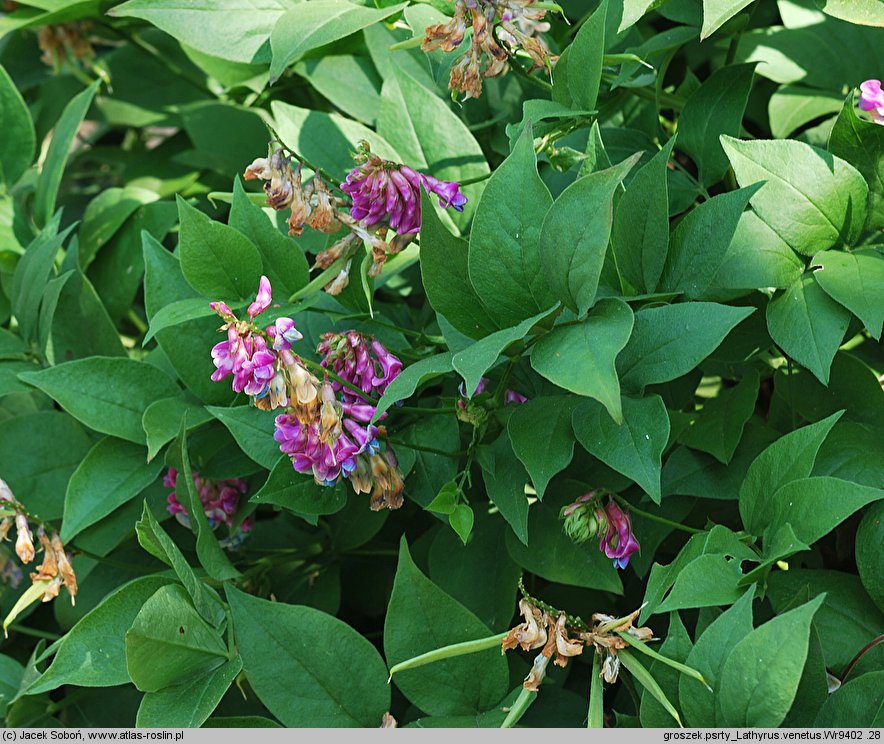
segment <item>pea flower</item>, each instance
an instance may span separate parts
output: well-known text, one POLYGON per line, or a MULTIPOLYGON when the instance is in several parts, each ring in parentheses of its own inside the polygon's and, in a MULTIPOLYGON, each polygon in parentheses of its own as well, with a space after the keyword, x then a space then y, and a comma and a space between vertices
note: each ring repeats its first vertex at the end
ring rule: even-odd
POLYGON ((616 568, 622 569, 627 566, 631 555, 641 548, 632 530, 631 519, 611 497, 603 507, 601 501, 603 494, 592 490, 562 509, 560 516, 564 521, 564 532, 577 544, 595 537, 600 538, 599 548, 607 557, 612 559, 616 568))
MULTIPOLYGON (((214 529, 223 523, 229 527, 233 526, 235 515, 239 508, 240 500, 248 491, 247 483, 240 479, 231 479, 214 481, 200 477, 198 472, 194 471, 192 475, 195 487, 210 527, 214 529)), ((176 490, 172 490, 167 499, 167 511, 175 517, 177 521, 186 527, 190 526, 188 510, 178 499, 176 490)), ((176 489, 178 474, 176 468, 169 468, 162 481, 167 488, 176 489)), ((247 533, 252 529, 253 521, 249 516, 240 524, 240 531, 247 533)))
POLYGON ((875 79, 871 79, 863 82, 860 86, 860 91, 859 106, 861 110, 868 112, 874 122, 880 124, 884 124, 884 90, 882 92, 881 81, 875 79))
MULTIPOLYGON (((322 341, 317 348, 317 352, 323 356, 322 366, 332 369, 336 375, 371 397, 380 397, 402 369, 402 363, 395 355, 391 354, 381 342, 376 339, 369 339, 354 329, 341 334, 331 333, 323 334, 322 341)), ((343 385, 340 381, 332 380, 331 384, 336 392, 341 394, 344 400, 349 403, 355 403, 359 398, 355 392, 343 385)))
POLYGON ((442 181, 414 170, 408 166, 386 161, 371 153, 367 143, 362 142, 356 158, 362 162, 349 173, 340 189, 352 197, 351 216, 368 227, 383 223, 402 235, 418 233, 421 223, 421 188, 439 197, 439 204, 444 208, 452 207, 461 212, 468 199, 460 192, 458 183, 442 181))

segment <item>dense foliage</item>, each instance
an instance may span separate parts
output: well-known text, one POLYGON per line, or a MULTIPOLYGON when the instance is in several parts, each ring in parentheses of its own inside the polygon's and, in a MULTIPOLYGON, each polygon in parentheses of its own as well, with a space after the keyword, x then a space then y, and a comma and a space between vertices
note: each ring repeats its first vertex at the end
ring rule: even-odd
POLYGON ((0 605, 8 637, 0 650, 0 709, 7 725, 201 726, 880 726, 884 621, 884 392, 884 259, 880 237, 884 222, 884 7, 879 0, 500 0, 211 0, 22 0, 0 17, 0 436, 0 605))

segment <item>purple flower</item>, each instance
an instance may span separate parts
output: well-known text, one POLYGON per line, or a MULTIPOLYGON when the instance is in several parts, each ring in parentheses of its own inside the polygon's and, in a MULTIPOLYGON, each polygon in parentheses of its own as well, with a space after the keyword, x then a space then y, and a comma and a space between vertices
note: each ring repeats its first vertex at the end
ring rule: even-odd
POLYGON ((273 349, 278 351, 291 349, 292 344, 304 337, 295 327, 293 319, 286 317, 281 317, 276 320, 274 325, 267 327, 266 331, 269 337, 273 339, 273 349))
POLYGON ((351 216, 369 227, 381 223, 387 225, 401 235, 414 234, 420 230, 421 220, 421 188, 440 197, 440 206, 462 211, 468 199, 460 192, 458 183, 441 181, 406 166, 383 160, 372 154, 364 147, 362 158, 366 161, 350 172, 340 188, 352 198, 351 216))
POLYGON ((382 394, 386 388, 399 374, 403 366, 401 361, 395 356, 390 353, 377 339, 372 339, 371 348, 374 353, 377 363, 371 380, 374 387, 382 394), (379 364, 380 372, 376 369, 379 364))
POLYGON ((874 122, 884 125, 884 90, 882 92, 881 81, 875 79, 871 79, 863 82, 860 86, 860 94, 859 105, 860 109, 869 113, 874 122))
MULTIPOLYGON (((513 403, 519 404, 527 402, 527 397, 511 389, 507 389, 504 398, 504 406, 513 403)), ((481 394, 485 391, 489 382, 488 378, 482 377, 473 393, 472 398, 481 394)), ((466 400, 459 400, 456 405, 462 410, 466 409, 467 405, 466 400)), ((460 395, 465 399, 467 398, 463 382, 460 384, 459 391, 460 395)))
POLYGON ((254 317, 265 311, 270 305, 272 301, 272 289, 268 278, 262 275, 259 281, 259 287, 255 301, 250 304, 247 310, 250 320, 254 320, 254 317))
POLYGON ((631 521, 629 515, 623 512, 612 499, 605 507, 605 512, 607 516, 607 528, 600 541, 600 548, 607 557, 614 559, 614 567, 622 569, 627 567, 631 554, 641 549, 632 530, 631 521))

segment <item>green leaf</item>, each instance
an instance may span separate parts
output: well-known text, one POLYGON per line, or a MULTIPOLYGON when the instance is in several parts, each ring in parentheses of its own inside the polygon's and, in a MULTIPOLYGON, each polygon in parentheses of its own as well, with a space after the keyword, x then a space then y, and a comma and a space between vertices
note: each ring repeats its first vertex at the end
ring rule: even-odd
POLYGON ((678 441, 692 448, 711 454, 724 464, 729 463, 742 437, 744 427, 754 412, 760 385, 758 373, 750 369, 734 388, 723 388, 717 396, 705 404, 697 420, 687 429, 679 435, 678 441))
POLYGON ((715 699, 722 668, 732 648, 753 630, 752 617, 753 592, 747 592, 716 619, 700 634, 684 662, 700 671, 712 691, 697 680, 685 675, 679 681, 679 703, 687 725, 695 727, 715 727, 715 699))
POLYGON ((663 269, 669 245, 669 221, 668 166, 675 141, 673 136, 662 149, 645 165, 636 172, 617 204, 614 216, 611 239, 618 267, 624 279, 637 290, 651 292, 655 291, 663 269))
POLYGON ((275 429, 274 424, 276 411, 265 411, 250 405, 245 405, 230 408, 207 406, 207 410, 226 427, 245 454, 264 468, 271 469, 276 465, 280 458, 279 446, 273 436, 275 429))
POLYGON ((488 514, 485 509, 477 511, 471 537, 466 545, 462 545, 457 536, 447 530, 439 530, 431 543, 427 561, 429 577, 435 584, 469 609, 491 629, 508 627, 515 607, 516 589, 521 569, 508 557, 505 540, 508 529, 498 515, 488 514))
POLYGON ((840 113, 836 120, 829 137, 828 148, 833 154, 853 164, 865 179, 869 187, 869 213, 867 228, 878 229, 884 227, 884 129, 878 124, 860 118, 857 111, 854 96, 850 94, 845 101, 840 113))
POLYGON ((318 485, 309 474, 298 473, 294 470, 290 459, 286 456, 280 458, 277 449, 277 461, 263 486, 249 499, 253 503, 267 503, 282 507, 298 514, 324 515, 333 514, 341 510, 346 504, 348 486, 327 487, 318 485))
POLYGON ((436 207, 429 195, 421 190, 422 212, 420 251, 420 265, 422 281, 429 304, 459 331, 472 338, 482 338, 497 330, 498 326, 491 321, 483 304, 469 280, 468 269, 468 241, 451 234, 441 221, 436 207))
POLYGON ((544 219, 541 231, 540 248, 544 273, 554 295, 579 315, 583 315, 594 303, 613 222, 613 199, 615 191, 642 154, 638 153, 614 167, 582 176, 563 191, 550 208, 544 219))
POLYGON ((825 596, 821 596, 795 609, 774 618, 748 634, 734 646, 722 668, 720 682, 720 692, 716 698, 718 725, 748 727, 776 727, 783 721, 794 699, 807 655, 810 624, 825 596))
POLYGON ((789 288, 769 302, 766 313, 767 325, 771 337, 787 355, 812 372, 823 385, 827 385, 832 361, 843 339, 850 320, 850 313, 824 291, 811 275, 803 274, 789 288))
POLYGON ((309 58, 295 66, 295 72, 305 78, 318 92, 346 114, 369 126, 373 125, 378 116, 381 104, 380 95, 381 82, 377 72, 368 57, 349 54, 332 54, 316 58, 309 58))
POLYGON ((707 38, 711 35, 741 10, 750 4, 755 0, 703 0, 703 25, 700 37, 701 41, 707 38))
POLYGON ((452 370, 452 352, 447 352, 424 358, 404 368, 401 372, 390 384, 378 402, 372 421, 377 421, 383 412, 384 412, 397 402, 413 395, 418 386, 427 380, 444 374, 452 370))
MULTIPOLYGON (((753 81, 755 64, 742 64, 723 67, 713 72, 689 98, 678 120, 678 145, 697 162, 701 182, 710 186, 723 178, 728 168, 728 159, 719 141, 721 134, 737 138, 741 133, 741 123, 753 81)), ((708 35, 704 26, 703 36, 708 35)))
POLYGON ((178 397, 157 400, 146 408, 142 417, 142 426, 146 435, 148 449, 147 460, 152 460, 163 446, 174 439, 180 430, 182 420, 186 414, 188 421, 188 429, 195 428, 211 420, 213 416, 202 406, 178 397))
POLYGON ((230 301, 249 298, 257 291, 261 268, 261 259, 257 250, 250 240, 233 228, 213 220, 177 196, 180 224, 180 249, 181 269, 188 282, 195 290, 208 297, 230 301))
POLYGON ((689 372, 718 347, 730 331, 755 310, 751 307, 736 307, 704 302, 692 302, 640 309, 635 315, 633 334, 616 361, 621 384, 639 388, 651 384, 671 381, 689 372))
POLYGON ((270 58, 268 39, 275 23, 285 11, 297 5, 296 0, 263 0, 258 6, 251 0, 189 0, 185 4, 179 0, 131 0, 110 10, 109 15, 117 17, 133 17, 148 21, 186 45, 206 54, 237 62, 248 63, 268 62, 270 58))
POLYGON ((840 417, 842 412, 838 412, 820 421, 785 435, 766 448, 751 464, 740 489, 739 508, 743 524, 750 534, 761 535, 765 526, 771 522, 772 512, 770 498, 780 487, 792 481, 807 478, 810 474, 819 449, 826 437, 840 417))
POLYGON ((391 145, 372 129, 337 114, 296 107, 279 101, 273 101, 271 105, 276 132, 287 148, 332 174, 343 174, 354 167, 352 155, 360 140, 366 140, 370 145, 372 153, 384 159, 403 162, 401 157, 391 145))
POLYGON ((377 727, 391 704, 386 667, 373 645, 349 626, 332 616, 312 608, 267 601, 243 593, 228 586, 226 591, 233 618, 234 633, 248 681, 261 701, 286 727, 377 727))
MULTIPOLYGON (((815 0, 816 5, 825 13, 833 17, 847 21, 854 24, 860 24, 879 28, 884 26, 884 7, 876 0, 815 0)), ((839 724, 823 724, 835 726, 839 724)))
POLYGON ((28 245, 17 265, 13 276, 10 297, 12 311, 19 323, 19 332, 25 341, 34 340, 37 329, 41 304, 47 289, 47 283, 53 275, 54 261, 64 241, 73 229, 73 225, 58 234, 59 212, 28 245))
POLYGON ((155 191, 134 187, 111 188, 101 192, 88 205, 83 215, 83 221, 79 234, 79 265, 84 270, 90 265, 100 249, 111 240, 129 218, 143 205, 157 201, 159 197, 155 191))
POLYGON ((190 596, 196 610, 207 622, 216 627, 220 626, 224 619, 224 609, 217 594, 202 582, 188 563, 176 543, 164 530, 145 503, 140 521, 135 526, 139 544, 147 551, 172 567, 176 575, 190 596))
POLYGON ((526 468, 539 498, 542 499, 549 481, 569 465, 573 457, 574 439, 571 422, 572 413, 578 402, 574 397, 557 396, 535 398, 515 407, 508 420, 507 429, 513 451, 526 468))
POLYGON ((34 219, 38 225, 43 226, 49 222, 55 210, 57 196, 63 173, 75 137, 85 117, 94 96, 100 86, 101 80, 96 81, 72 98, 65 107, 54 129, 52 138, 38 178, 34 200, 34 219))
POLYGON ((130 679, 126 664, 124 635, 148 599, 160 589, 170 583, 171 579, 159 576, 146 576, 127 583, 111 593, 83 618, 64 636, 48 669, 29 686, 28 693, 34 695, 53 690, 64 684, 86 687, 107 687, 130 683, 130 679))
POLYGON ((68 542, 85 528, 97 522, 141 492, 155 480, 163 464, 159 461, 147 463, 145 447, 111 437, 104 437, 92 448, 72 475, 67 488, 61 538, 64 542, 68 542))
POLYGON ((472 531, 475 518, 473 511, 467 504, 458 504, 448 517, 449 523, 465 546, 472 531))
POLYGON ((511 328, 507 328, 494 332, 453 355, 452 360, 452 366, 464 379, 466 395, 471 398, 484 373, 494 365, 501 354, 512 344, 522 339, 542 320, 551 314, 555 308, 551 308, 525 320, 511 328))
POLYGON ((457 474, 458 463, 456 456, 441 454, 439 452, 455 452, 459 449, 460 441, 458 422, 455 416, 432 415, 410 426, 403 432, 402 442, 395 445, 395 450, 400 460, 400 464, 403 475, 407 475, 405 495, 424 508, 430 503, 446 483, 454 479, 457 474), (428 451, 424 448, 432 448, 438 452, 428 451), (409 445, 414 445, 416 449, 410 449, 409 445))
POLYGON ((309 271, 307 259, 295 240, 282 234, 270 220, 261 207, 251 202, 243 188, 241 180, 236 178, 233 189, 233 197, 229 220, 229 225, 250 239, 261 255, 264 272, 270 281, 276 295, 280 297, 288 297, 308 283, 309 271))
MULTIPOLYGON (((490 636, 493 632, 472 613, 430 581, 413 563, 404 535, 400 544, 399 561, 385 621, 384 634, 384 650, 390 666, 441 647, 490 636)), ((506 660, 495 647, 478 653, 451 658, 395 674, 394 682, 409 701, 430 715, 469 715, 491 709, 508 691, 508 676, 506 660)))
POLYGON ((281 16, 274 26, 270 36, 272 59, 270 67, 271 82, 276 82, 289 63, 302 57, 306 52, 350 35, 399 12, 405 7, 405 3, 379 9, 359 6, 343 0, 313 0, 311 5, 297 4, 281 16))
POLYGON ((764 287, 786 288, 799 278, 804 268, 803 263, 786 242, 752 211, 742 212, 734 235, 711 283, 712 288, 746 290, 764 287))
POLYGON ((483 461, 482 475, 488 496, 521 542, 527 546, 528 540, 528 505, 525 487, 528 480, 528 474, 514 453, 515 446, 510 444, 506 431, 502 432, 487 450, 491 459, 490 463, 483 461))
POLYGON ((623 592, 620 576, 610 560, 599 550, 598 543, 594 541, 576 544, 564 532, 556 510, 547 503, 536 503, 530 507, 528 524, 531 540, 527 545, 517 542, 514 535, 507 535, 507 550, 514 561, 528 571, 555 583, 601 590, 619 594, 623 592))
POLYGON ((766 508, 770 514, 770 523, 766 526, 772 531, 785 524, 791 524, 796 537, 809 546, 824 536, 859 509, 884 497, 884 490, 870 487, 831 477, 810 477, 785 483, 770 497, 766 508))
POLYGON ((185 590, 180 585, 172 584, 158 589, 144 604, 125 635, 126 665, 133 683, 140 691, 153 692, 211 671, 225 663, 227 648, 217 630, 208 625, 194 609, 185 590))
POLYGON ((8 656, 0 656, 0 715, 6 716, 8 708, 8 704, 18 693, 25 670, 23 666, 16 660, 8 656))
MULTIPOLYGON (((200 562, 210 576, 218 581, 223 581, 239 577, 240 573, 232 564, 220 546, 209 524, 202 504, 194 483, 187 443, 186 415, 181 424, 181 428, 178 436, 182 466, 177 483, 183 485, 184 504, 188 512, 191 528, 195 530, 197 555, 200 562)), ((179 489, 179 501, 182 494, 179 489)))
POLYGON ((659 505, 661 497, 660 475, 662 453, 668 441, 670 425, 665 406, 660 396, 655 395, 641 399, 623 397, 623 424, 617 425, 596 402, 587 402, 574 410, 572 422, 577 439, 588 452, 606 464, 634 481, 659 505))
POLYGON ((552 203, 552 198, 546 186, 538 174, 531 126, 526 126, 512 152, 488 180, 477 209, 471 231, 468 264, 470 280, 478 295, 488 309, 489 315, 499 326, 509 327, 553 305, 555 301, 544 276, 539 245, 543 220, 552 203))
POLYGON ((607 11, 607 0, 603 0, 593 13, 583 22, 573 40, 564 50, 554 69, 552 97, 554 101, 575 109, 595 110, 600 86, 605 45, 605 27, 607 11))
POLYGON ((826 665, 835 675, 842 675, 849 663, 872 640, 884 632, 884 615, 863 591, 861 582, 855 574, 840 571, 792 568, 788 571, 773 571, 768 578, 768 595, 775 612, 783 612, 801 602, 814 597, 825 600, 814 618, 814 624, 821 642, 826 665))
MULTIPOLYGON (((772 136, 778 139, 786 138, 809 123, 824 116, 840 111, 843 104, 842 96, 829 91, 817 90, 799 85, 787 85, 781 87, 770 97, 768 111, 772 136)), ((850 162, 851 158, 845 157, 829 147, 829 151, 850 162)))
POLYGON ((862 675, 849 681, 837 690, 825 700, 813 725, 817 727, 849 729, 855 729, 859 727, 867 727, 871 729, 880 729, 884 723, 884 702, 881 698, 880 692, 884 684, 884 670, 877 670, 862 675))
POLYGON ((758 215, 797 252, 809 256, 841 242, 852 244, 858 239, 866 219, 869 189, 861 174, 849 163, 823 150, 795 140, 763 140, 743 141, 722 135, 721 140, 741 187, 765 180, 765 185, 752 197, 751 204, 758 215))
POLYGON ((737 585, 742 576, 739 559, 728 559, 720 553, 700 555, 689 563, 679 572, 672 589, 665 599, 656 609, 657 613, 669 612, 673 610, 733 604, 744 592, 737 585))
POLYGON ((702 296, 709 286, 726 255, 744 210, 750 199, 761 187, 756 185, 713 197, 690 211, 686 217, 679 222, 672 234, 666 262, 659 286, 662 291, 682 292, 685 296, 692 299, 702 296))
POLYGON ((162 371, 154 366, 127 358, 91 357, 70 362, 36 372, 22 373, 19 378, 41 390, 55 400, 69 413, 87 426, 99 432, 140 444, 145 444, 145 435, 141 425, 142 414, 149 404, 161 398, 175 397, 180 391, 176 384, 162 371))
POLYGON ((0 143, 0 177, 9 189, 33 163, 36 143, 34 127, 28 108, 13 81, 4 68, 0 65, 0 120, 0 125, 5 135, 0 143))
POLYGON ((197 319, 218 316, 205 298, 189 298, 180 300, 164 306, 150 319, 150 326, 141 343, 144 347, 156 334, 165 329, 177 326, 192 320, 197 319))
POLYGON ((825 251, 813 257, 812 264, 821 267, 812 273, 815 280, 829 296, 849 310, 861 320, 874 338, 880 341, 884 316, 884 307, 880 300, 884 293, 884 258, 874 250, 849 252, 837 251, 825 251))
POLYGON ((64 494, 71 476, 93 445, 93 439, 72 417, 58 411, 43 410, 17 416, 3 421, 0 431, 0 460, 3 464, 2 475, 15 495, 27 505, 30 512, 45 520, 53 520, 62 517, 64 505, 64 494))
POLYGON ((135 726, 151 728, 198 728, 209 718, 234 680, 242 669, 242 659, 238 656, 216 669, 184 683, 145 694, 137 713, 135 726))
POLYGON ((879 608, 884 612, 884 554, 880 549, 884 536, 884 504, 876 503, 867 510, 856 533, 855 548, 855 555, 858 572, 863 585, 869 595, 879 608))
POLYGON ((622 422, 623 418, 620 396, 620 386, 615 367, 615 359, 627 344, 633 329, 633 313, 626 303, 617 299, 602 299, 593 309, 585 320, 580 323, 560 326, 541 336, 531 351, 531 364, 536 371, 561 388, 600 401, 614 421, 622 422))

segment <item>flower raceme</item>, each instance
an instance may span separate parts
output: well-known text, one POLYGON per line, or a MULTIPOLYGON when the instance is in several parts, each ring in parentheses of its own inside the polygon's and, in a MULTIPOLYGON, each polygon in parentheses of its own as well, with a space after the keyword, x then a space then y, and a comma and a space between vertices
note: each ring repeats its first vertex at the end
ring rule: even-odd
POLYGON ((859 108, 869 114, 873 121, 879 124, 884 124, 884 91, 881 86, 881 80, 871 79, 863 82, 860 86, 859 108))
POLYGON ((580 497, 575 501, 563 508, 560 516, 564 521, 564 531, 576 543, 584 542, 594 537, 599 537, 599 548, 607 557, 612 559, 616 568, 622 569, 627 566, 631 555, 641 548, 632 530, 631 519, 611 497, 603 507, 601 493, 593 491, 580 497))
POLYGON ((384 160, 371 153, 368 143, 362 141, 354 158, 358 164, 347 176, 340 189, 342 197, 334 197, 318 171, 305 186, 302 181, 302 164, 285 155, 281 148, 271 151, 267 158, 257 158, 245 169, 245 180, 263 179, 268 206, 277 210, 290 209, 288 222, 290 235, 300 235, 306 226, 332 235, 346 227, 347 233, 328 249, 317 255, 315 268, 327 269, 340 259, 346 259, 344 266, 324 288, 330 294, 338 294, 347 286, 352 258, 360 241, 366 243, 372 252, 373 263, 368 272, 373 278, 379 274, 388 256, 399 252, 413 240, 421 226, 421 188, 439 197, 441 207, 462 211, 467 201, 456 182, 442 181, 404 165, 384 160), (388 229, 397 233, 391 241, 387 240, 388 229))
POLYGON ((351 330, 340 334, 326 333, 316 351, 324 357, 318 367, 333 371, 334 378, 320 381, 292 351, 292 345, 302 338, 291 318, 280 318, 262 330, 254 320, 272 303, 272 291, 268 278, 261 277, 256 299, 248 308, 248 321, 238 319, 224 302, 214 302, 210 305, 225 321, 220 330, 227 332, 227 339, 213 347, 212 354, 216 369, 211 378, 217 382, 232 375, 234 390, 251 396, 255 405, 264 410, 281 410, 275 421, 274 437, 281 451, 289 457, 296 472, 312 474, 317 484, 334 487, 342 478, 348 480, 356 493, 371 493, 371 509, 398 508, 402 503, 403 482, 395 454, 388 443, 381 444, 386 435, 385 428, 370 423, 375 413, 374 396, 380 396, 401 370, 402 363, 378 341, 351 330))

